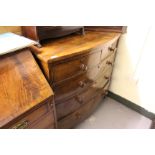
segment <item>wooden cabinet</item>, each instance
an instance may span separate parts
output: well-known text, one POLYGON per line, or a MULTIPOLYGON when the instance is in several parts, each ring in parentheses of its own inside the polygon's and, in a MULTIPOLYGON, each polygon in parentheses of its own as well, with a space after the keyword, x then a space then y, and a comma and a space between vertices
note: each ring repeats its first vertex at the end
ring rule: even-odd
POLYGON ((54 91, 55 97, 56 111, 58 123, 58 128, 72 128, 91 114, 91 113, 97 106, 105 95, 107 94, 110 83, 111 76, 115 57, 117 49, 117 45, 120 33, 88 31, 85 32, 87 33, 83 36, 76 35, 76 34, 59 39, 54 40, 44 43, 40 49, 42 52, 37 54, 35 52, 36 57, 42 68, 50 84, 54 91))
POLYGON ((56 124, 55 107, 53 100, 53 92, 47 81, 41 71, 30 51, 28 48, 21 50, 14 53, 4 55, 0 57, 0 82, 1 80, 0 87, 0 128, 26 128, 30 129, 43 128, 56 128, 56 124))

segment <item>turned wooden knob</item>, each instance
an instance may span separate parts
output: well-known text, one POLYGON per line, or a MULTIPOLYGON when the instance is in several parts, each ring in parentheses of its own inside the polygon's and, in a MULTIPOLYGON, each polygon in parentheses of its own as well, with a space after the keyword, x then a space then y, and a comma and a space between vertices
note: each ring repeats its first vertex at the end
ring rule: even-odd
POLYGON ((77 119, 80 119, 81 118, 81 114, 79 113, 77 113, 75 114, 77 119))
POLYGON ((106 88, 106 91, 105 89, 101 95, 104 96, 108 94, 108 90, 106 88))
POLYGON ((108 48, 110 51, 114 51, 116 49, 114 48, 110 47, 108 48))
POLYGON ((112 62, 110 61, 108 61, 105 63, 112 66, 112 62))
POLYGON ((101 64, 98 64, 98 68, 102 67, 101 66, 101 64))
POLYGON ((105 79, 109 80, 110 78, 111 77, 105 76, 104 77, 105 79))
POLYGON ((81 104, 83 104, 83 100, 82 97, 78 96, 76 96, 76 100, 81 104))
POLYGON ((82 89, 85 85, 86 84, 82 81, 81 82, 80 80, 79 85, 82 89))
POLYGON ((88 65, 82 64, 81 63, 80 68, 82 71, 87 71, 88 67, 86 66, 88 65))

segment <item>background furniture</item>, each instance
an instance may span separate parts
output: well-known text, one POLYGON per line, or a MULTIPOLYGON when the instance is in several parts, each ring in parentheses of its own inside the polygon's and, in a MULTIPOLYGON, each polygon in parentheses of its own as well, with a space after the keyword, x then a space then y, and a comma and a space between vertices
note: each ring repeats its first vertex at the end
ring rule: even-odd
POLYGON ((13 53, 7 54, 0 57, 0 82, 1 80, 0 87, 0 128, 39 128, 56 128, 55 111, 55 106, 53 102, 53 92, 50 87, 48 83, 42 73, 28 48, 20 50, 13 53))
POLYGON ((79 33, 84 34, 84 27, 82 26, 22 26, 22 29, 23 35, 29 38, 39 42, 40 44, 41 42, 41 41, 54 38, 62 37, 76 32, 81 32, 79 33))

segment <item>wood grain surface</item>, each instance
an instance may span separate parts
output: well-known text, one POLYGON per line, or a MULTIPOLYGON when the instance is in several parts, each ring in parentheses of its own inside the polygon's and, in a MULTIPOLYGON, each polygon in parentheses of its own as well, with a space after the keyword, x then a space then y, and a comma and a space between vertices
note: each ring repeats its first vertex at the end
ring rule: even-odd
POLYGON ((19 116, 26 112, 32 108, 37 106, 46 100, 53 95, 53 92, 42 73, 33 57, 31 53, 28 49, 24 49, 15 53, 3 56, 0 57, 0 127, 1 127, 19 116))
POLYGON ((121 33, 111 32, 106 32, 88 31, 84 36, 75 34, 65 37, 58 39, 48 41, 42 45, 41 52, 34 52, 50 84, 54 91, 55 95, 56 110, 58 122, 58 128, 71 128, 76 125, 90 115, 102 99, 107 93, 111 78, 115 55, 117 48, 118 41, 121 33), (105 86, 108 84, 108 87, 105 86))
POLYGON ((67 57, 72 56, 78 55, 84 52, 86 53, 87 50, 90 50, 99 46, 103 44, 105 44, 111 41, 113 42, 113 41, 118 39, 120 35, 120 33, 106 32, 97 32, 89 31, 84 34, 86 35, 76 35, 78 34, 69 35, 69 36, 58 39, 47 41, 46 43, 42 44, 41 53, 37 54, 36 54, 39 59, 47 63, 52 61, 52 62, 64 59, 67 57))

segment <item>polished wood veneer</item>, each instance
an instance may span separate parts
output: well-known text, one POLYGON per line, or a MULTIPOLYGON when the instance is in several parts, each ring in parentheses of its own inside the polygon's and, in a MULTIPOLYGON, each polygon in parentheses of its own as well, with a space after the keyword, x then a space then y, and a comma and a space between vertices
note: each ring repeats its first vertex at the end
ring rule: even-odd
POLYGON ((53 92, 41 71, 38 65, 34 59, 29 49, 25 49, 21 50, 14 53, 5 55, 0 57, 0 128, 56 128, 55 115, 55 106, 53 102, 53 92))
POLYGON ((85 36, 80 36, 75 34, 59 39, 49 41, 43 44, 39 51, 42 52, 34 52, 35 55, 48 81, 53 89, 54 93, 54 97, 56 106, 56 111, 58 123, 58 128, 72 128, 91 114, 92 111, 96 108, 103 97, 107 95, 108 90, 110 83, 117 47, 118 41, 121 33, 112 32, 86 31, 85 36))
POLYGON ((79 56, 81 54, 85 54, 90 53, 90 51, 103 46, 103 43, 105 47, 106 45, 111 43, 111 44, 119 38, 120 34, 121 33, 98 32, 88 31, 88 32, 86 31, 84 36, 76 35, 75 34, 59 39, 48 41, 46 43, 42 44, 43 47, 39 49, 42 51, 39 55, 38 53, 37 56, 41 61, 48 63, 53 62, 61 63, 59 62, 62 62, 57 60, 67 60, 65 59, 71 57, 75 56, 79 56))
POLYGON ((64 80, 65 79, 70 78, 70 77, 75 75, 76 74, 83 73, 93 67, 97 66, 100 60, 101 54, 101 49, 97 49, 99 50, 94 50, 93 53, 85 55, 79 56, 81 57, 75 57, 71 59, 73 60, 68 60, 61 62, 58 64, 54 64, 53 66, 53 70, 50 75, 53 80, 53 83, 56 83, 64 80))

